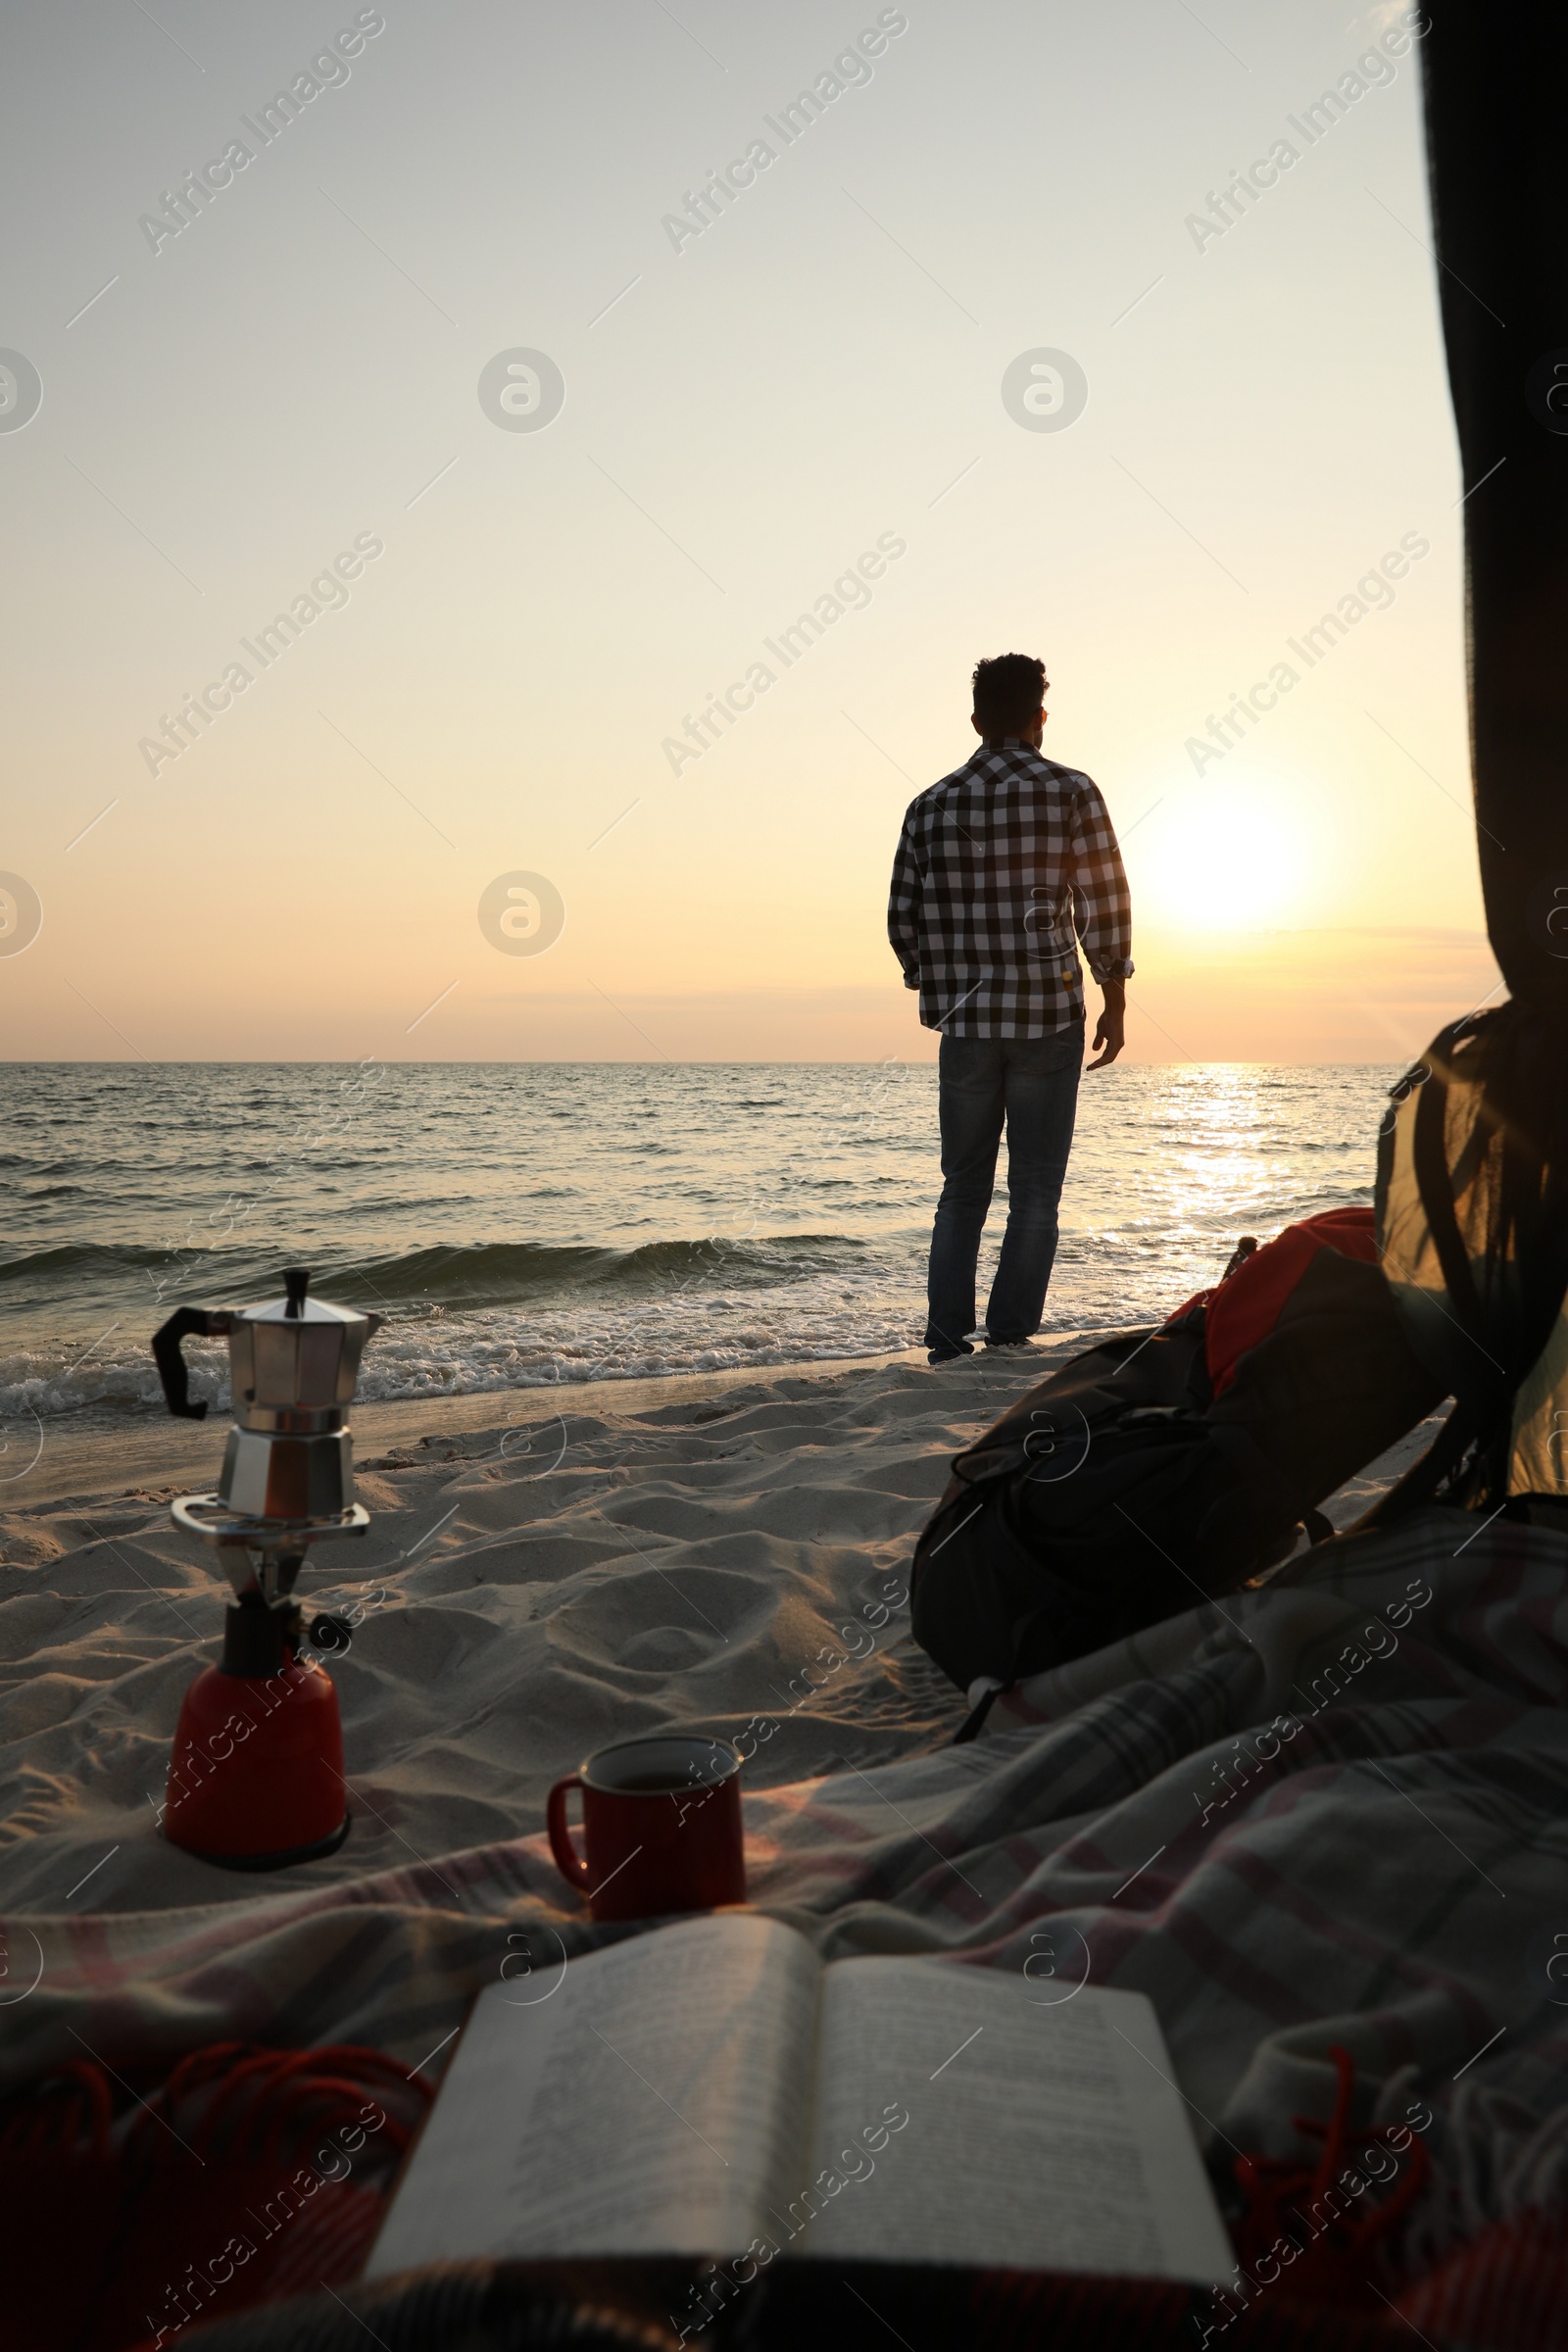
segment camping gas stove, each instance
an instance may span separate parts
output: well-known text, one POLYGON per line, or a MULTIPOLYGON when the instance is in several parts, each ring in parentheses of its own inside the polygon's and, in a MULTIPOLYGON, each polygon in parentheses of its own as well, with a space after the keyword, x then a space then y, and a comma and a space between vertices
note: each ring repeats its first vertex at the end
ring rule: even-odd
MULTIPOLYGON (((308 1298, 309 1272, 289 1269, 283 1298, 241 1309, 181 1308, 157 1332, 152 1346, 170 1411, 184 1418, 205 1418, 206 1401, 190 1400, 181 1342, 188 1336, 227 1336, 234 1415, 217 1491, 181 1496, 171 1505, 174 1525, 214 1544, 236 1600, 226 1611, 222 1659, 200 1674, 184 1694, 171 1761, 162 1828, 166 1838, 205 1860, 241 1871, 273 1869, 331 1853, 348 1835, 340 1717, 333 1684, 310 1652, 294 1585, 313 1544, 365 1534, 370 1516, 354 1498, 352 1438, 343 1413, 354 1398, 362 1348, 382 1318, 308 1298)), ((342 1631, 331 1618, 317 1618, 309 1638, 322 1648, 343 1647, 342 1631)))

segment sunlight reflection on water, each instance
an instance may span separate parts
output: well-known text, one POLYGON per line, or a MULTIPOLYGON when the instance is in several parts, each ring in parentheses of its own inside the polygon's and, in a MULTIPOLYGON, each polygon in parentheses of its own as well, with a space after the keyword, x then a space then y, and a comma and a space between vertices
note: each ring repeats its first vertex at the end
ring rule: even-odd
MULTIPOLYGON (((366 1361, 365 1395, 396 1396, 878 1352, 918 1339, 927 1236, 939 1179, 934 1067, 884 1065, 395 1065, 345 1114, 338 1067, 13 1065, 1 1072, 16 1215, 0 1262, 0 1295, 8 1308, 0 1411, 118 1411, 154 1399, 147 1335, 176 1301, 228 1304, 269 1293, 282 1264, 311 1263, 321 1291, 391 1313, 366 1361)), ((1376 1136, 1393 1066, 1124 1065, 1085 1078, 1045 1327, 1059 1332, 1156 1319, 1216 1275, 1243 1230, 1266 1236, 1297 1215, 1371 1199, 1376 1136)), ((1005 1200, 1004 1161, 980 1274, 994 1264, 1005 1200)))

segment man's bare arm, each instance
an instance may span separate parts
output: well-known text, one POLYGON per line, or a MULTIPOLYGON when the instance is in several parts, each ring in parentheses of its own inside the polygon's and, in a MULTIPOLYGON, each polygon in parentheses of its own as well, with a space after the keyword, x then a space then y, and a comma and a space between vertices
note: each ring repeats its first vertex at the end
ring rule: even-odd
POLYGON ((1112 977, 1102 983, 1103 1004, 1091 1046, 1099 1057, 1088 1061, 1087 1068, 1092 1071, 1106 1066, 1117 1058, 1123 1049, 1125 1041, 1125 980, 1112 977))

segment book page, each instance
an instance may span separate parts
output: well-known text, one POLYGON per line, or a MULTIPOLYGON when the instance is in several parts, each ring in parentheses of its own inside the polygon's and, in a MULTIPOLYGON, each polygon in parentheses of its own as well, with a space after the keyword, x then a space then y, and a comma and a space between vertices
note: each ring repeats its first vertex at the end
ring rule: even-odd
POLYGON ((368 2278, 439 2259, 656 2252, 722 2254, 747 2247, 777 2180, 800 2167, 808 2106, 819 1970, 812 1948, 796 1931, 758 1917, 699 1918, 570 1961, 550 1998, 529 1998, 530 1982, 492 1984, 477 2001, 369 2262, 368 2278))
POLYGON ((1087 1986, 1065 1999, 1013 1975, 937 1960, 865 1958, 837 1962, 823 1973, 813 2159, 796 2196, 772 2217, 795 2234, 794 2252, 1177 2278, 1208 2283, 1226 2277, 1234 2261, 1148 1998, 1087 1986))

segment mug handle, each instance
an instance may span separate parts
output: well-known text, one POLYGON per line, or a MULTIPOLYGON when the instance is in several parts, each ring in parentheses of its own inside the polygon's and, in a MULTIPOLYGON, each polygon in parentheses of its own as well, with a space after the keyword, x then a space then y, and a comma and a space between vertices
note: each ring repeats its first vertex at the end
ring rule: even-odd
POLYGON ((551 1788, 547 1802, 547 1831, 554 1859, 561 1873, 570 1886, 586 1895, 590 1874, 587 1860, 579 1854, 571 1838, 566 1810, 568 1791, 584 1787, 579 1775, 572 1775, 558 1781, 551 1788))

